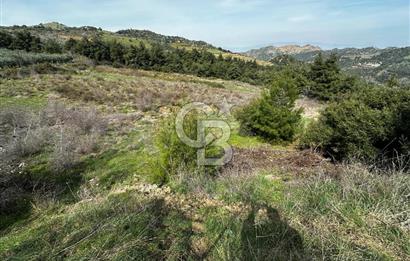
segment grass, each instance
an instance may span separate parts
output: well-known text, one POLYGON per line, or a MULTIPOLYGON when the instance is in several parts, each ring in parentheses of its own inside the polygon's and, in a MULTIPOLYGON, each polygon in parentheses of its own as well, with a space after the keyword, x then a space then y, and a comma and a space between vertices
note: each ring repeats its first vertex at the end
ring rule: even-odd
POLYGON ((215 80, 200 80, 200 78, 175 74, 168 74, 162 73, 158 75, 152 72, 148 72, 128 69, 117 69, 106 67, 88 68, 80 72, 66 64, 66 71, 74 71, 75 73, 62 75, 58 74, 46 74, 27 78, 2 80, 0 88, 0 97, 45 97, 50 95, 67 99, 72 103, 84 103, 100 107, 105 107, 105 110, 130 111, 156 111, 162 107, 179 105, 194 101, 202 101, 209 104, 218 104, 225 98, 232 104, 241 104, 252 98, 256 87, 234 82, 215 80))
MULTIPOLYGON (((48 153, 39 154, 25 160, 27 171, 33 178, 44 177, 50 183, 78 182, 65 187, 67 193, 60 197, 45 194, 29 198, 29 209, 22 215, 0 220, 8 227, 0 231, 0 260, 23 260, 90 259, 113 260, 135 259, 144 260, 320 260, 406 260, 410 254, 409 215, 408 199, 410 182, 408 174, 397 172, 371 172, 362 166, 349 165, 336 167, 334 172, 324 169, 302 177, 276 169, 243 173, 224 172, 220 175, 209 176, 181 171, 161 187, 150 191, 152 184, 160 182, 158 156, 153 140, 154 131, 159 115, 156 106, 172 106, 172 96, 154 99, 154 106, 144 113, 141 120, 127 117, 138 110, 138 95, 162 92, 184 92, 183 101, 202 99, 216 102, 226 95, 230 102, 240 106, 259 93, 252 86, 224 81, 197 78, 189 76, 104 67, 87 67, 85 71, 77 71, 69 76, 48 74, 11 80, 2 80, 0 87, 0 104, 39 108, 43 105, 49 95, 73 104, 95 105, 112 121, 96 152, 85 155, 80 159, 80 164, 65 175, 55 176, 47 172, 48 153)), ((289 152, 294 148, 269 145, 255 137, 244 137, 239 134, 237 123, 230 120, 233 130, 230 142, 234 147, 255 150, 269 148, 289 152)))
MULTIPOLYGON (((12 256, 25 259, 54 257, 71 259, 96 257, 114 259, 139 257, 153 259, 174 258, 231 260, 246 257, 246 260, 285 260, 306 258, 340 260, 404 260, 409 253, 409 235, 403 222, 409 220, 405 195, 409 193, 409 177, 399 173, 389 176, 371 173, 362 168, 344 167, 342 179, 338 180, 319 175, 303 180, 295 178, 286 183, 278 179, 269 180, 264 177, 270 173, 264 172, 251 177, 226 177, 202 179, 199 187, 228 206, 243 202, 250 205, 243 207, 235 214, 226 209, 205 204, 194 207, 193 213, 187 216, 181 206, 165 203, 166 196, 146 197, 132 189, 123 189, 134 184, 118 182, 112 189, 106 188, 94 196, 76 203, 52 205, 44 209, 37 207, 28 222, 17 224, 0 239, 0 256, 6 260, 12 256)), ((117 155, 105 163, 106 158, 100 158, 101 163, 96 169, 114 169, 125 164, 124 171, 129 167, 126 162, 133 157, 129 155, 117 155)), ((195 190, 173 186, 180 193, 192 195, 195 190)))
POLYGON ((68 55, 62 54, 58 54, 36 53, 29 53, 24 51, 16 50, 0 49, 0 67, 17 66, 22 66, 34 64, 47 62, 54 63, 63 63, 71 61, 72 57, 68 55))
POLYGON ((0 97, 0 109, 8 107, 13 106, 23 107, 35 110, 37 110, 43 107, 47 104, 47 100, 43 97, 42 97, 36 96, 38 97, 23 97, 19 98, 15 97, 0 97))
POLYGON ((240 148, 249 148, 262 147, 267 145, 266 143, 262 141, 259 137, 254 136, 254 137, 247 136, 243 136, 237 133, 233 133, 235 134, 232 134, 229 142, 231 145, 240 148))
POLYGON ((174 210, 167 209, 161 200, 146 200, 130 193, 123 193, 96 201, 80 203, 73 206, 63 207, 58 214, 49 214, 55 212, 50 210, 47 214, 39 214, 39 218, 30 223, 22 230, 15 230, 8 235, 0 239, 0 255, 3 261, 16 258, 23 259, 67 259, 71 260, 86 259, 103 259, 118 260, 137 258, 141 260, 156 259, 168 257, 180 258, 184 256, 187 250, 187 237, 190 232, 190 223, 181 214, 174 210))
POLYGON ((283 203, 284 211, 290 218, 294 227, 303 233, 307 246, 312 248, 317 246, 321 251, 320 255, 329 259, 350 260, 356 259, 379 260, 405 260, 410 253, 410 239, 407 225, 409 212, 406 196, 409 192, 410 179, 408 175, 397 173, 390 175, 386 173, 371 173, 362 167, 346 166, 342 171, 340 180, 331 179, 320 175, 304 181, 301 185, 294 188, 283 203))
POLYGON ((239 124, 240 123, 235 120, 231 121, 230 120, 230 124, 232 131, 229 142, 230 145, 237 148, 253 149, 262 148, 268 148, 278 150, 293 150, 293 144, 287 145, 275 144, 271 144, 265 141, 261 138, 257 136, 250 136, 241 134, 239 128, 240 128, 239 124))

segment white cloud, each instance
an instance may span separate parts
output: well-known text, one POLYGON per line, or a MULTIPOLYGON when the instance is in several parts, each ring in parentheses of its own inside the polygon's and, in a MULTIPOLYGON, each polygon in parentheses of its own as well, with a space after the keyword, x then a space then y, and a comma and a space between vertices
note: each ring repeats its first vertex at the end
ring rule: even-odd
POLYGON ((296 23, 303 22, 311 21, 315 19, 315 16, 309 14, 307 15, 296 16, 290 17, 289 16, 288 21, 296 23))
POLYGON ((254 10, 259 7, 260 7, 264 5, 269 5, 269 1, 265 0, 221 0, 223 1, 219 1, 216 3, 216 7, 222 9, 225 13, 229 13, 248 12, 254 10))

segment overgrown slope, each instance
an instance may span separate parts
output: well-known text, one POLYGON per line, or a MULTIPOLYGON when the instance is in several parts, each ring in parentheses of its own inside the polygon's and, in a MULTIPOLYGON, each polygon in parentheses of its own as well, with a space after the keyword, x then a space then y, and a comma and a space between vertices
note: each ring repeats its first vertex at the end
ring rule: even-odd
POLYGON ((1 168, 0 185, 23 184, 15 193, 23 193, 25 201, 21 202, 18 216, 1 208, 0 259, 5 260, 69 260, 88 259, 111 260, 137 259, 144 260, 311 260, 406 260, 410 254, 408 199, 410 183, 408 174, 397 172, 370 172, 363 166, 334 165, 321 156, 311 151, 298 151, 293 144, 285 147, 268 144, 256 137, 241 136, 235 118, 226 119, 232 128, 231 143, 234 147, 234 160, 216 176, 205 176, 200 173, 181 171, 170 177, 166 185, 160 177, 162 171, 155 139, 156 130, 161 119, 171 117, 172 110, 192 101, 200 101, 220 106, 224 101, 237 106, 246 104, 260 95, 260 87, 235 81, 216 80, 178 74, 101 66, 93 66, 87 59, 77 59, 71 64, 21 67, 3 73, 0 82, 0 112, 12 115, 6 121, 12 123, 0 129, 2 149, 18 144, 17 148, 34 148, 35 150, 14 159, 13 172, 1 168), (59 141, 64 138, 76 145, 80 140, 89 149, 93 139, 85 139, 89 124, 94 125, 101 122, 106 124, 91 151, 83 152, 83 146, 60 150, 59 141), (72 152, 75 157, 67 171, 62 172, 52 168, 56 152, 72 152), (76 130, 79 125, 84 126, 85 135, 65 135, 64 130, 76 130), (37 115, 42 120, 32 125, 29 115, 37 115), (17 124, 18 132, 13 134, 13 123, 17 124))

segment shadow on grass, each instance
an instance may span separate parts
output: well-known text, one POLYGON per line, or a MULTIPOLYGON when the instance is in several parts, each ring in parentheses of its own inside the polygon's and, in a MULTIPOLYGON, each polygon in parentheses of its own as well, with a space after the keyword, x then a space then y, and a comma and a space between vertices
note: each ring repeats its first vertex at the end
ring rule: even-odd
POLYGON ((51 170, 47 164, 39 164, 34 168, 28 170, 22 173, 10 175, 0 182, 1 195, 0 204, 0 232, 2 232, 17 222, 23 221, 29 217, 32 209, 32 203, 34 197, 42 199, 55 199, 64 202, 74 202, 78 199, 75 194, 83 181, 82 174, 86 166, 82 162, 65 170, 57 173, 51 170))
POLYGON ((242 227, 241 237, 242 260, 309 260, 304 251, 302 238, 298 232, 282 220, 277 210, 270 207, 265 206, 263 207, 254 207, 249 214, 242 227), (265 212, 265 218, 259 221, 257 217, 260 211, 265 212))

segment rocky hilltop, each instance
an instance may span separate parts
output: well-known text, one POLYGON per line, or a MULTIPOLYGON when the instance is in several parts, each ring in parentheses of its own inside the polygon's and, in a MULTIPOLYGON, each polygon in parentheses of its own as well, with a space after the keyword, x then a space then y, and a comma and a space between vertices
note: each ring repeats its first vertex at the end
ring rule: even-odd
POLYGON ((258 49, 254 49, 244 53, 245 55, 262 60, 270 60, 275 57, 280 55, 287 54, 291 54, 289 55, 304 53, 312 52, 321 51, 320 47, 308 44, 303 46, 297 45, 287 45, 276 47, 278 46, 270 46, 258 49))

